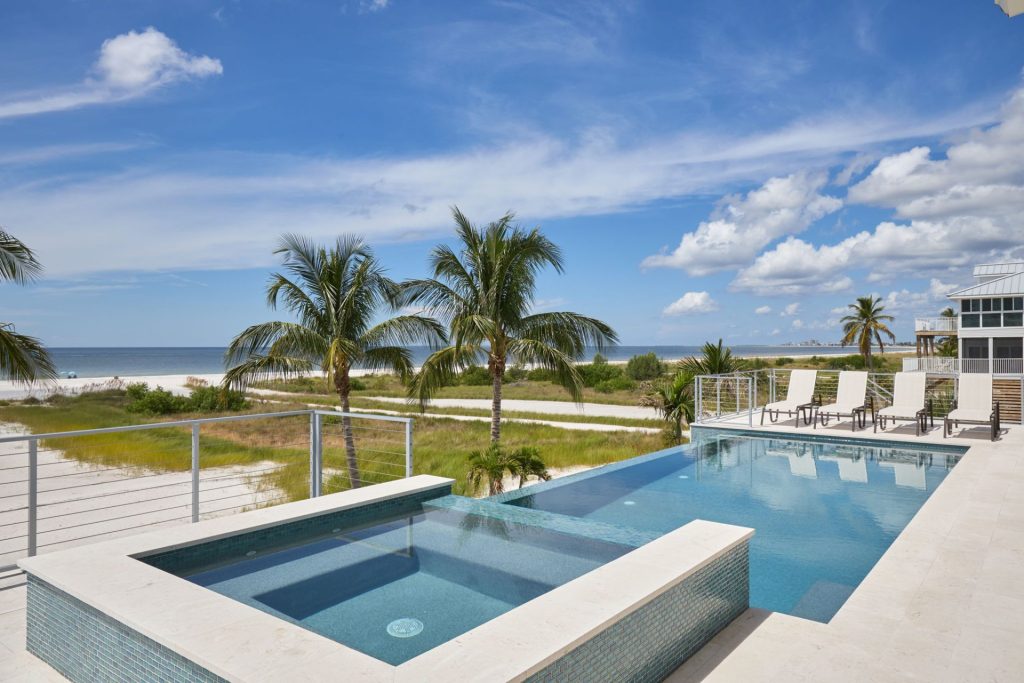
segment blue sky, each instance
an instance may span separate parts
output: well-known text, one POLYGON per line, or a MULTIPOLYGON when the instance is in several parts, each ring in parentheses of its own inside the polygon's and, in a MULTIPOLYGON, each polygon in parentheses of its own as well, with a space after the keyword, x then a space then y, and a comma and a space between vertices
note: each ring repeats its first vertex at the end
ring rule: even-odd
POLYGON ((289 230, 328 240, 342 231, 365 235, 396 278, 423 276, 429 248, 451 235, 449 205, 484 223, 513 208, 525 225, 539 225, 566 250, 567 273, 542 278, 537 308, 575 310, 606 319, 631 344, 690 344, 721 336, 733 344, 838 339, 838 310, 859 294, 884 296, 901 338, 910 338, 914 315, 937 313, 952 286, 967 283, 972 263, 1024 256, 1024 85, 1024 17, 1009 20, 988 0, 932 1, 926 13, 914 2, 497 2, 457 3, 380 0, 289 3, 265 1, 91 2, 4 3, 0 16, 0 224, 35 248, 47 267, 47 278, 29 289, 0 284, 1 318, 55 346, 221 345, 246 325, 269 318, 262 292, 277 235, 289 230))

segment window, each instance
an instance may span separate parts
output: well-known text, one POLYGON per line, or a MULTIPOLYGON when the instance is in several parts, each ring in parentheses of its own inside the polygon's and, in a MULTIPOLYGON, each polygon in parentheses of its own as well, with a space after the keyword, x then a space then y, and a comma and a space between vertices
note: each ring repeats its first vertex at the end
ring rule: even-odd
POLYGON ((982 313, 982 327, 1001 327, 1001 315, 997 313, 982 313))
POLYGON ((1020 311, 1024 311, 1024 297, 1013 297, 1013 310, 1020 311))
POLYGON ((981 299, 981 310, 984 312, 988 312, 992 310, 992 299, 981 299))
POLYGON ((971 308, 972 312, 981 312, 981 300, 977 299, 973 299, 971 302, 971 308))
POLYGON ((1013 302, 1013 298, 1009 297, 1003 298, 1002 309, 1004 311, 1008 311, 1015 310, 1013 302))
POLYGON ((961 300, 961 313, 969 313, 971 310, 971 301, 966 299, 961 300))
POLYGON ((1003 313, 1003 327, 1017 327, 1024 326, 1024 313, 1018 312, 1012 313, 1003 313))
POLYGON ((997 298, 991 300, 992 310, 995 311, 1002 311, 1002 299, 997 298))
POLYGON ((963 357, 970 359, 988 359, 988 339, 962 339, 963 351, 963 357))
POLYGON ((979 314, 966 314, 961 316, 961 327, 968 328, 976 328, 980 326, 979 314))
POLYGON ((993 357, 998 359, 1003 358, 1019 359, 1023 357, 1022 352, 1024 349, 1024 339, 1020 338, 993 338, 993 357))

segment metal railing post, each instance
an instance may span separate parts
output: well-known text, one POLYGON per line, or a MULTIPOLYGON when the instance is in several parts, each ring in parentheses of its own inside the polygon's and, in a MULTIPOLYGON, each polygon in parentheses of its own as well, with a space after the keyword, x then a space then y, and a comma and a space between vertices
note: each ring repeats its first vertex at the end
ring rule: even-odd
POLYGON ((412 421, 410 418, 405 425, 405 477, 413 477, 412 441, 412 421))
POLYGON ((315 455, 315 475, 316 487, 315 485, 316 496, 321 496, 323 486, 322 435, 322 416, 318 413, 314 414, 316 442, 315 455))
POLYGON ((38 487, 38 442, 35 438, 29 441, 28 501, 28 556, 35 556, 37 551, 38 487))
POLYGON ((753 405, 754 397, 756 394, 756 374, 748 379, 748 426, 753 426, 753 417, 754 409, 753 405))
POLYGON ((311 411, 310 416, 309 460, 309 494, 310 498, 316 497, 316 452, 317 426, 317 414, 311 411))
POLYGON ((721 386, 722 382, 721 377, 716 377, 716 418, 721 416, 721 386))
POLYGON ((191 505, 192 509, 191 522, 199 522, 199 511, 200 457, 199 445, 200 443, 200 423, 192 423, 191 446, 191 505))

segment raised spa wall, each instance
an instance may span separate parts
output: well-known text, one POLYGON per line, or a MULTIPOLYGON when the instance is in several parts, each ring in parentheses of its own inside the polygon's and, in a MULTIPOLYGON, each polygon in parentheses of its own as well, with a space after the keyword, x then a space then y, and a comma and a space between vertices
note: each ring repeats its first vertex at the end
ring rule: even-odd
MULTIPOLYGON (((426 475, 177 528, 153 532, 24 560, 21 564, 28 574, 27 649, 72 681, 280 681, 285 670, 291 680, 336 680, 343 671, 363 680, 412 681, 449 680, 515 680, 660 681, 749 606, 748 529, 700 521, 691 523, 398 666, 392 666, 245 605, 228 605, 217 595, 156 568, 171 568, 183 552, 201 554, 230 539, 288 532, 287 528, 358 523, 416 502, 482 506, 493 516, 506 509, 512 522, 529 524, 534 511, 449 496, 452 481, 426 475), (179 624, 174 621, 175 601, 156 619, 147 619, 160 599, 178 591, 201 604, 188 610, 181 606, 179 624), (210 629, 224 642, 213 643, 189 631, 189 614, 198 610, 205 614, 199 627, 210 629), (120 577, 133 592, 131 601, 117 594, 120 577), (228 631, 243 614, 247 628, 228 631), (136 560, 142 555, 155 567, 136 560), (238 656, 248 649, 254 656, 238 656)), ((536 523, 547 528, 573 524, 536 511, 536 523)), ((600 530, 582 526, 561 531, 605 538, 600 530)))

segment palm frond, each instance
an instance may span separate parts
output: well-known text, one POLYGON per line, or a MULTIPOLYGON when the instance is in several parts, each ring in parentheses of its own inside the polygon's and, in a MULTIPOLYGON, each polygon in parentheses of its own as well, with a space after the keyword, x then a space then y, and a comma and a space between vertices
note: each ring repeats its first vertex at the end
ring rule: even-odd
POLYGON ((11 324, 0 324, 0 377, 18 382, 27 383, 52 380, 57 377, 56 367, 42 343, 37 338, 17 333, 11 324))
POLYGON ((34 280, 42 273, 43 267, 36 257, 33 251, 17 238, 0 228, 0 281, 7 280, 20 284, 25 284, 34 280))

